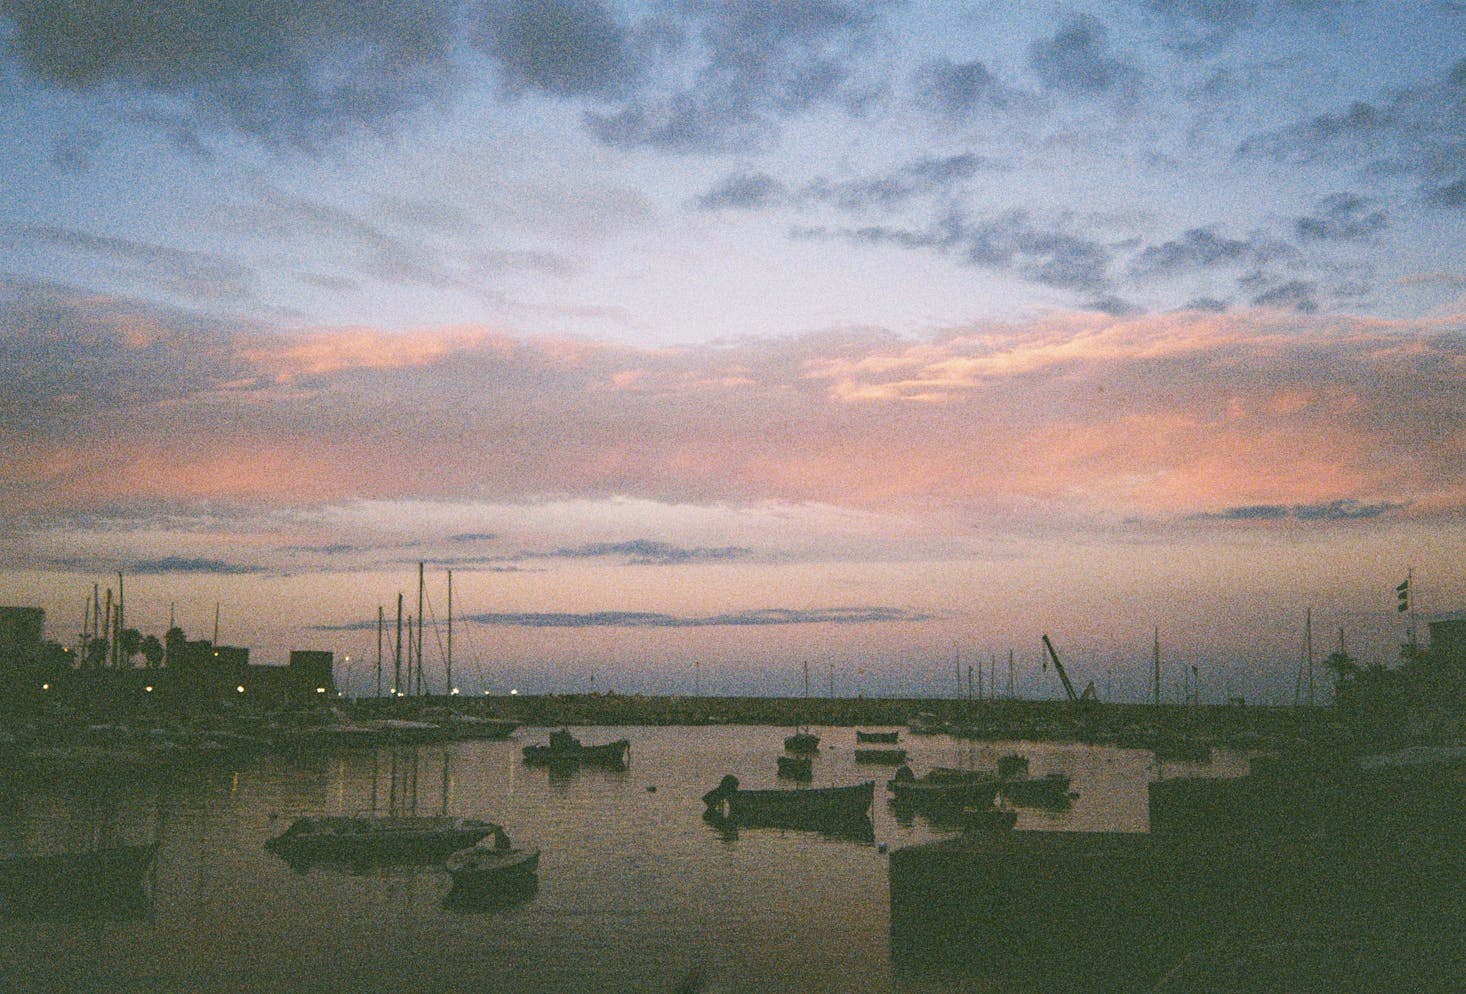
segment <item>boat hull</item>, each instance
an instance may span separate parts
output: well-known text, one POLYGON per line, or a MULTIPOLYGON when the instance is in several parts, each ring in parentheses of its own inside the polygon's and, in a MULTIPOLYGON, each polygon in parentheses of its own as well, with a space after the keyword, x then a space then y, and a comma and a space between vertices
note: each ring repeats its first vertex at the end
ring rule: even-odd
POLYGON ((856 743, 873 743, 893 744, 899 741, 899 731, 874 731, 856 730, 856 743))
POLYGON ((569 748, 559 748, 547 745, 529 745, 522 748, 524 761, 531 765, 574 765, 585 764, 621 768, 625 767, 630 745, 629 740, 622 739, 610 743, 588 746, 581 745, 569 748))
POLYGON ((454 852, 471 846, 493 831, 494 825, 474 819, 427 817, 334 818, 301 818, 283 833, 266 842, 266 848, 292 863, 336 862, 365 863, 400 862, 436 862, 454 852))

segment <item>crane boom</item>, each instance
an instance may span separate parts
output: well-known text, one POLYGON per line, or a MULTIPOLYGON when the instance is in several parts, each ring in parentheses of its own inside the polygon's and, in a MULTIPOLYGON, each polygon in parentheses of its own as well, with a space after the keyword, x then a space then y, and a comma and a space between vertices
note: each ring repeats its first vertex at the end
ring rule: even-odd
MULTIPOLYGON (((1052 661, 1065 689, 1069 701, 1077 704, 1080 700, 1048 636, 1044 634, 1042 638, 1043 645, 1052 661)), ((1086 696, 1090 693, 1087 687, 1086 696)))

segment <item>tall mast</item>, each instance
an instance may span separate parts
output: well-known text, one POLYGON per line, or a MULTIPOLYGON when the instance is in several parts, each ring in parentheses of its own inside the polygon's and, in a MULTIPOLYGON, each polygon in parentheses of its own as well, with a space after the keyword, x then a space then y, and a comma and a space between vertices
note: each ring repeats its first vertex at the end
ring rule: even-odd
POLYGON ((452 624, 453 617, 452 586, 452 573, 450 568, 447 572, 447 640, 445 663, 445 675, 446 685, 445 692, 449 695, 453 695, 452 664, 453 631, 452 624))
POLYGON ((105 602, 105 620, 104 627, 108 643, 108 655, 101 661, 104 667, 110 665, 111 655, 115 647, 115 638, 113 638, 113 611, 112 592, 110 588, 106 591, 105 602))
POLYGON ((401 696, 402 692, 401 672, 402 656, 402 627, 403 605, 403 594, 399 591, 397 602, 396 637, 396 645, 394 659, 394 665, 393 696, 401 696))
POLYGON ((116 626, 117 634, 115 656, 119 669, 127 662, 122 645, 122 633, 124 629, 124 615, 123 574, 120 570, 117 575, 118 581, 118 592, 116 618, 116 626))
POLYGON ((378 608, 377 631, 376 681, 376 697, 380 699, 381 693, 383 652, 384 616, 383 607, 379 604, 378 608))
POLYGON ((1161 702, 1161 674, 1158 626, 1154 629, 1153 654, 1153 704, 1158 709, 1161 702))
POLYGON ((1014 655, 1012 647, 1009 651, 1008 667, 1009 669, 1008 686, 1008 696, 1011 700, 1016 695, 1014 655))
POLYGON ((216 601, 216 606, 214 618, 213 637, 212 645, 216 648, 218 648, 220 607, 219 602, 216 601))
POLYGON ((424 562, 419 562, 418 602, 417 609, 417 640, 416 649, 417 681, 417 693, 422 694, 424 689, 423 684, 423 626, 424 614, 423 610, 424 592, 424 562))

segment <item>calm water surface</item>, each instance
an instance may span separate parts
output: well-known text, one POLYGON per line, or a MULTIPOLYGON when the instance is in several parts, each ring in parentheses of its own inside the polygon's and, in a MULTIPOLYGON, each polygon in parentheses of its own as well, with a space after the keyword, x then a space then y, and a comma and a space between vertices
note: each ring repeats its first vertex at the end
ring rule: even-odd
MULTIPOLYGON (((14 788, 0 803, 0 854, 86 848, 99 834, 160 843, 150 900, 143 908, 35 918, 0 915, 0 992, 478 992, 673 991, 695 974, 706 992, 1025 991, 1006 979, 891 967, 886 850, 951 834, 922 819, 899 823, 884 800, 890 768, 854 764, 852 728, 815 728, 823 739, 814 785, 877 781, 873 843, 775 829, 747 829, 727 838, 702 821, 700 795, 731 771, 748 787, 776 786, 775 761, 787 728, 719 726, 576 729, 587 745, 625 736, 633 741, 630 768, 621 773, 588 768, 563 775, 522 765, 520 747, 545 740, 548 729, 522 729, 510 740, 343 753, 305 758, 263 757, 231 769, 194 770, 165 777, 14 788), (461 814, 503 823, 516 843, 542 848, 538 891, 509 907, 465 909, 443 904, 451 881, 434 866, 296 871, 262 846, 300 814, 376 811, 461 814)), ((1145 831, 1147 782, 1157 776, 1149 752, 1047 743, 978 743, 902 733, 916 772, 938 765, 991 768, 999 755, 1017 749, 1030 756, 1032 773, 1069 773, 1078 798, 1063 812, 1020 810, 1019 829, 1145 831)), ((1215 776, 1244 773, 1246 758, 1220 753, 1206 769, 1215 776)), ((1196 768, 1167 765, 1167 775, 1196 768)))

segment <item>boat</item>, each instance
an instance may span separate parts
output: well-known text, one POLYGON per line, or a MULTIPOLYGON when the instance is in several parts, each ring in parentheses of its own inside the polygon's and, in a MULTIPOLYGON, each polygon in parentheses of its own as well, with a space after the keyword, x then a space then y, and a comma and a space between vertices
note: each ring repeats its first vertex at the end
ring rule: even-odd
MULTIPOLYGON (((801 725, 795 733, 785 738, 784 743, 785 749, 790 752, 804 754, 818 753, 820 737, 812 732, 806 727, 801 725)), ((807 702, 809 690, 809 678, 808 661, 803 664, 804 688, 804 697, 807 702)))
POLYGON ((785 749, 790 752, 804 754, 818 753, 820 737, 806 730, 802 730, 784 738, 785 749))
POLYGON ((487 837, 469 847, 454 851, 445 859, 444 866, 451 877, 455 889, 476 891, 522 884, 537 874, 540 851, 536 848, 514 848, 503 828, 496 825, 491 832, 492 845, 487 837))
POLYGON ((102 847, 86 851, 12 856, 0 859, 0 897, 7 908, 16 909, 67 907, 100 907, 144 898, 142 880, 155 863, 157 843, 102 847))
POLYGON ((997 774, 999 778, 1004 780, 1028 776, 1030 767, 1028 758, 1021 753, 1009 753, 1000 757, 997 762, 997 774))
POLYGON ((894 805, 912 810, 929 810, 933 809, 960 810, 971 807, 986 807, 991 805, 998 792, 999 780, 990 773, 979 771, 947 771, 936 778, 927 777, 917 778, 909 766, 904 765, 897 769, 893 778, 887 784, 894 805))
POLYGON ((588 764, 605 766, 620 769, 625 767, 630 745, 629 740, 621 739, 609 743, 586 746, 564 728, 550 733, 548 745, 534 744, 523 747, 524 762, 534 765, 571 765, 588 764))
POLYGON ((908 723, 908 730, 911 734, 928 735, 940 734, 948 730, 948 725, 931 712, 920 712, 908 723))
POLYGON ((1004 799, 1010 803, 1021 806, 1060 808, 1067 806, 1070 800, 1070 777, 1065 773, 1052 772, 1038 777, 1020 776, 1000 780, 1000 791, 1004 799))
POLYGON ((812 776, 812 761, 810 755, 781 755, 777 757, 778 776, 783 778, 809 781, 812 776))
POLYGON ((729 773, 717 786, 702 796, 709 815, 739 826, 806 829, 839 834, 846 831, 861 835, 868 834, 871 828, 869 814, 873 800, 874 782, 853 785, 810 788, 767 789, 741 789, 737 777, 729 773))
POLYGON ((899 741, 899 730, 884 731, 862 730, 856 730, 856 743, 877 743, 892 744, 899 741))
POLYGON ((445 815, 419 816, 364 814, 351 816, 306 816, 298 818, 283 832, 264 843, 267 849, 292 863, 333 862, 412 862, 441 860, 454 851, 471 846, 494 830, 494 824, 477 819, 445 815))
POLYGON ((870 764, 899 765, 905 763, 907 758, 907 751, 903 748, 869 748, 863 749, 857 748, 854 752, 854 758, 857 763, 870 764))
POLYGON ((507 738, 519 727, 519 723, 510 719, 455 713, 447 720, 446 727, 454 739, 465 740, 495 740, 507 738))

